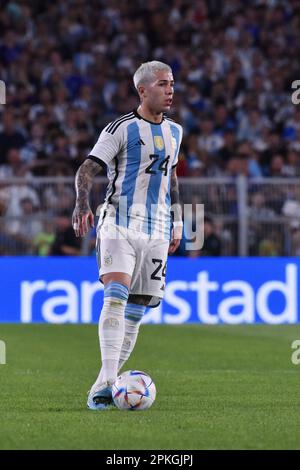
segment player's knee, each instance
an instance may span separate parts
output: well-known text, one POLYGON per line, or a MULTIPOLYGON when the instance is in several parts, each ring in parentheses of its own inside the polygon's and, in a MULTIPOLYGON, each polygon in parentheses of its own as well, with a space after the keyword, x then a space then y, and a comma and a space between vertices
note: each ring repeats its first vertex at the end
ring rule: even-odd
POLYGON ((117 302, 118 301, 123 303, 124 302, 126 303, 128 299, 129 295, 129 291, 128 287, 118 282, 109 282, 104 288, 104 301, 108 301, 109 302, 113 301, 117 302))

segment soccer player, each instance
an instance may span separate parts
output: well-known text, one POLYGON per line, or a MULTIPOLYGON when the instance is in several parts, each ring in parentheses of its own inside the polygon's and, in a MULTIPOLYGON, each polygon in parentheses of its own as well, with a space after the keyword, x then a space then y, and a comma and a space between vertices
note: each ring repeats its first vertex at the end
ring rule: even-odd
POLYGON ((146 308, 158 306, 164 294, 167 255, 176 252, 182 236, 182 219, 176 171, 179 150, 182 138, 182 127, 163 114, 171 108, 174 91, 174 82, 171 67, 158 61, 143 63, 136 71, 133 78, 135 87, 140 97, 140 104, 137 109, 111 122, 104 128, 90 154, 77 171, 75 182, 77 198, 72 220, 76 236, 84 236, 94 223, 94 218, 89 205, 89 194, 94 177, 103 166, 107 168, 109 183, 105 200, 101 209, 97 229, 96 250, 99 269, 99 277, 104 286, 104 301, 99 321, 99 332, 102 366, 96 381, 90 390, 87 404, 90 409, 106 409, 112 402, 111 387, 122 367, 129 357, 135 345, 141 321, 146 308))

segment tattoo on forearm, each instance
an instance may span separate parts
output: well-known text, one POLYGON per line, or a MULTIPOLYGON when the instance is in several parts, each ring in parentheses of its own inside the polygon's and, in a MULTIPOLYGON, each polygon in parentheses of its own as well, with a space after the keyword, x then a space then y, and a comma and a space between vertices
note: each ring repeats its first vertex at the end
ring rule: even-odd
POLYGON ((170 193, 171 199, 171 203, 174 204, 179 203, 179 190, 177 176, 175 172, 173 171, 171 175, 170 193))
POLYGON ((178 181, 176 173, 176 170, 173 170, 171 174, 170 191, 171 204, 173 209, 174 219, 174 221, 181 221, 182 219, 182 211, 180 203, 179 194, 179 188, 178 181))
POLYGON ((93 183, 93 179, 96 174, 98 174, 101 168, 99 164, 87 158, 79 168, 77 172, 75 177, 76 199, 76 205, 79 210, 86 211, 89 207, 89 194, 93 183))

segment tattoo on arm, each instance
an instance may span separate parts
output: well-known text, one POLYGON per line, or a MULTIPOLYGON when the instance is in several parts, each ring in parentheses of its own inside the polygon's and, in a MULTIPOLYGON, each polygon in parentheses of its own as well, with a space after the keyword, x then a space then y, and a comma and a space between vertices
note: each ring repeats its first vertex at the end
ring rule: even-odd
POLYGON ((182 219, 182 211, 180 203, 179 194, 179 188, 178 181, 176 173, 176 169, 173 169, 171 175, 170 193, 171 203, 173 211, 174 217, 174 221, 181 221, 182 219))
POLYGON ((86 159, 83 163, 79 168, 77 172, 75 177, 76 199, 76 205, 79 210, 85 211, 89 209, 89 194, 93 183, 93 179, 96 174, 98 174, 101 168, 99 164, 90 159, 86 159))

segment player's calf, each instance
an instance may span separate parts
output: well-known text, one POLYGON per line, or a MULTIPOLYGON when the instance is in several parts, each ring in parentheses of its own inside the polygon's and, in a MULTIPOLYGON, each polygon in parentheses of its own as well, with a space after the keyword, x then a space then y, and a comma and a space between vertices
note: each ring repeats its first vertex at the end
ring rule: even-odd
POLYGON ((103 382, 109 382, 111 385, 115 380, 117 376, 120 353, 124 338, 125 326, 125 309, 129 293, 128 287, 117 282, 111 282, 104 287, 104 304, 101 313, 99 323, 99 335, 102 361, 103 375, 103 382))
POLYGON ((130 356, 135 346, 142 318, 145 312, 146 308, 144 305, 139 305, 131 303, 128 303, 125 309, 125 334, 124 339, 121 350, 119 364, 119 370, 121 369, 130 356))

